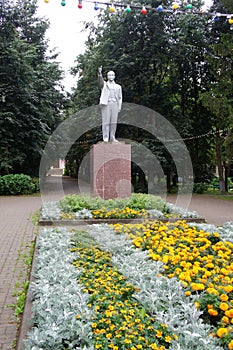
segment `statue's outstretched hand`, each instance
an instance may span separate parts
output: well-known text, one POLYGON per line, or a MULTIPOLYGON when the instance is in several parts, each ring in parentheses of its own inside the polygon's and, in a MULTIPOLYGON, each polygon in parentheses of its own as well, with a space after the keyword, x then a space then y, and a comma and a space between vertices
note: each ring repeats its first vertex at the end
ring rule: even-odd
POLYGON ((101 75, 102 75, 102 67, 101 65, 98 69, 98 74, 101 75))

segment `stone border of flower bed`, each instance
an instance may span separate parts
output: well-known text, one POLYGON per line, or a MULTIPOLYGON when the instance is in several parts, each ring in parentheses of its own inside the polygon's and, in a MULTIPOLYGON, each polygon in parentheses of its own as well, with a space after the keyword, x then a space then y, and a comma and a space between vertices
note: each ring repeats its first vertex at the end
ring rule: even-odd
MULTIPOLYGON (((120 219, 122 218, 114 219, 90 219, 74 220, 76 219, 70 220, 60 220, 44 219, 40 218, 38 224, 41 226, 72 226, 89 225, 106 223, 107 224, 115 224, 117 223, 128 224, 132 223, 133 224, 141 223, 147 220, 149 219, 147 219, 143 218, 127 219, 120 219)), ((181 217, 183 218, 156 218, 150 219, 148 220, 151 221, 155 221, 157 220, 163 222, 175 222, 181 220, 185 220, 186 222, 193 223, 204 223, 207 221, 203 218, 187 218, 181 217)))

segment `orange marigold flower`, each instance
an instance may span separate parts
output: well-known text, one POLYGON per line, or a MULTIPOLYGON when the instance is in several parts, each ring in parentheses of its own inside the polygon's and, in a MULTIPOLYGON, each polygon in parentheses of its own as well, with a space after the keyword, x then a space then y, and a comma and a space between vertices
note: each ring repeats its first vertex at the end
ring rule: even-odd
POLYGON ((233 309, 230 309, 225 311, 225 315, 230 318, 233 318, 233 309))
POLYGON ((212 316, 217 316, 218 315, 218 311, 214 309, 208 309, 208 313, 212 316))

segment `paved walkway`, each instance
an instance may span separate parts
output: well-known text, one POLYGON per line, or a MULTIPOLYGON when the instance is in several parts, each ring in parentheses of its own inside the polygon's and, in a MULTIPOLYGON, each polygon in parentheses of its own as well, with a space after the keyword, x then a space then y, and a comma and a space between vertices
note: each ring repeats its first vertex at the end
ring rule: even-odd
POLYGON ((32 220, 32 216, 41 205, 41 201, 40 197, 23 197, 0 197, 0 350, 6 350, 15 348, 14 344, 17 336, 17 326, 16 319, 13 314, 13 310, 7 305, 14 303, 16 299, 13 295, 16 283, 23 282, 25 281, 26 275, 25 266, 23 262, 23 254, 29 252, 31 242, 35 239, 35 229, 32 220))
MULTIPOLYGON (((31 243, 35 238, 36 233, 32 221, 32 216, 41 205, 41 197, 20 196, 18 197, 0 197, 0 350, 4 350, 15 349, 15 343, 17 335, 17 325, 16 320, 13 314, 13 310, 6 305, 16 302, 13 294, 16 282, 25 280, 26 274, 25 268, 23 262, 23 254, 28 251, 31 243)), ((206 218, 209 223, 218 224, 222 224, 227 221, 233 221, 233 201, 218 200, 210 196, 203 196, 193 195, 189 209, 198 211, 200 215, 206 218)), ((78 189, 76 180, 63 179, 63 185, 65 188, 65 193, 77 193, 78 189)), ((88 192, 89 188, 84 182, 80 188, 81 192, 88 192)), ((168 196, 167 200, 171 202, 175 202, 175 196, 168 196)), ((51 177, 50 181, 52 185, 55 179, 51 177)))
MULTIPOLYGON (((217 225, 221 225, 228 221, 233 221, 233 201, 218 199, 213 196, 207 195, 196 195, 194 194, 191 199, 191 201, 188 209, 192 211, 197 211, 200 216, 206 219, 207 223, 217 225)), ((172 203, 175 203, 176 196, 168 195, 167 200, 172 203)))

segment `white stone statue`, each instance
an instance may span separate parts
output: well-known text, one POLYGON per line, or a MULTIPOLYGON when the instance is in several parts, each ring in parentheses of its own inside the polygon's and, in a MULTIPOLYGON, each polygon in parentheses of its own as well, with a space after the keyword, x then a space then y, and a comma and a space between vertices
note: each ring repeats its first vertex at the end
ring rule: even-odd
POLYGON ((104 81, 102 74, 102 66, 98 68, 98 82, 101 89, 100 104, 102 116, 102 125, 103 141, 106 142, 110 141, 111 142, 118 142, 115 137, 117 125, 118 114, 121 110, 122 102, 122 90, 121 86, 115 83, 115 74, 112 70, 107 73, 107 81, 104 81))

